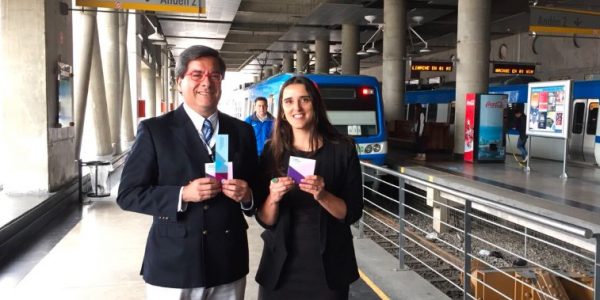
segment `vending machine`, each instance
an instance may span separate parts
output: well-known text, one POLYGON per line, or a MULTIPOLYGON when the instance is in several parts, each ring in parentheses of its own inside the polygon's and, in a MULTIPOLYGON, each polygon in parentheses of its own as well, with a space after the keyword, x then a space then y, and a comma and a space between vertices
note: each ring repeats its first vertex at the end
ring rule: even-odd
POLYGON ((468 162, 505 162, 506 147, 504 135, 505 131, 504 112, 507 105, 508 99, 507 95, 501 94, 485 94, 467 93, 466 98, 466 105, 464 135, 465 144, 464 151, 464 160, 468 162))

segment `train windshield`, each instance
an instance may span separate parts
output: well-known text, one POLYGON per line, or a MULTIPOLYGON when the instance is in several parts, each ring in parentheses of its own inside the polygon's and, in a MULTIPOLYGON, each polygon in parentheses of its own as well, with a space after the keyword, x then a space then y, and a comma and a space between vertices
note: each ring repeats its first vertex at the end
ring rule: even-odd
POLYGON ((378 131, 377 120, 377 113, 376 90, 371 87, 346 87, 326 86, 320 85, 320 91, 326 106, 329 120, 340 133, 355 137, 377 135, 378 131))

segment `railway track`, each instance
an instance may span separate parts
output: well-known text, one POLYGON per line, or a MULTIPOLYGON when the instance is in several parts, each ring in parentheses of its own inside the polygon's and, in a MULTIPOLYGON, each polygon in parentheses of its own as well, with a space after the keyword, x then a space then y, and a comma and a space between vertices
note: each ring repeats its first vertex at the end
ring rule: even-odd
MULTIPOLYGON (((433 232, 431 226, 426 224, 426 218, 417 213, 407 210, 405 220, 418 226, 421 230, 413 228, 405 221, 405 250, 404 255, 406 266, 427 280, 452 299, 462 299, 462 272, 464 257, 461 251, 463 243, 462 237, 455 232, 451 232, 439 234, 439 238, 447 242, 447 244, 434 239, 425 238, 427 233, 433 232)), ((369 226, 365 226, 365 236, 371 238, 387 251, 398 258, 398 231, 399 226, 397 218, 372 206, 366 205, 363 221, 369 226)), ((555 251, 538 242, 529 241, 527 259, 542 263, 553 269, 566 273, 592 274, 593 265, 583 259, 555 251)), ((507 249, 518 249, 522 242, 516 234, 499 230, 495 227, 473 221, 473 235, 482 236, 507 249)), ((502 257, 479 257, 484 261, 498 268, 507 268, 514 267, 517 260, 509 255, 502 257)), ((471 252, 476 254, 488 246, 474 239, 471 252)), ((472 266, 476 269, 488 269, 490 268, 476 259, 472 259, 472 266)), ((455 217, 456 226, 460 228, 462 221, 455 217)), ((588 257, 593 257, 592 253, 583 253, 588 257)), ((569 247, 565 243, 562 247, 569 247)), ((512 250, 520 254, 517 250, 512 250)))

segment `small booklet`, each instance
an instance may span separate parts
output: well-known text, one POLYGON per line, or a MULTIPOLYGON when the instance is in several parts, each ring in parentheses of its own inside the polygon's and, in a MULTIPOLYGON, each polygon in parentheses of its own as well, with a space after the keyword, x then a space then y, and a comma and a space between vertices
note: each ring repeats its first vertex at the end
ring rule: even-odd
POLYGON ((224 179, 233 179, 233 163, 231 162, 227 162, 226 166, 226 170, 222 170, 221 172, 216 172, 216 168, 214 162, 210 163, 205 163, 205 173, 207 177, 215 178, 219 182, 224 179))
POLYGON ((287 175, 293 179, 296 184, 300 183, 301 179, 305 178, 306 176, 313 175, 315 170, 316 160, 293 156, 290 156, 289 164, 288 168, 287 175))

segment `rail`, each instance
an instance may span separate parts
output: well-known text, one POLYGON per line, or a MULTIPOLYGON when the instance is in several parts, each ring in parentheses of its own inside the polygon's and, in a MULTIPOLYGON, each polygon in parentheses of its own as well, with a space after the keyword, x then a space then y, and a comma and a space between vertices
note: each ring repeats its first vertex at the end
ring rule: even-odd
POLYGON ((591 299, 600 300, 599 286, 600 262, 597 237, 590 229, 564 222, 485 199, 479 196, 365 162, 361 162, 363 170, 363 183, 365 210, 359 225, 360 235, 373 238, 398 257, 398 267, 403 270, 407 265, 420 270, 425 277, 434 277, 432 281, 453 299, 555 299, 591 299), (596 245, 591 250, 573 241, 582 240, 596 245))

